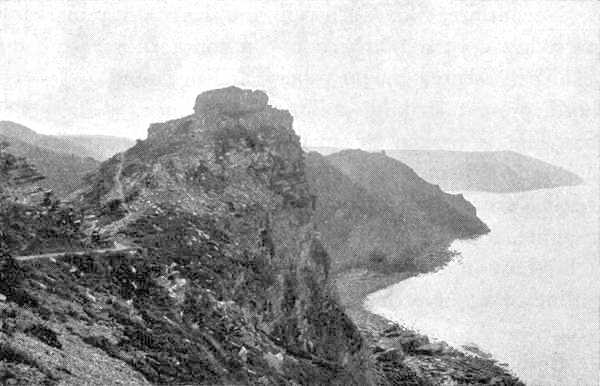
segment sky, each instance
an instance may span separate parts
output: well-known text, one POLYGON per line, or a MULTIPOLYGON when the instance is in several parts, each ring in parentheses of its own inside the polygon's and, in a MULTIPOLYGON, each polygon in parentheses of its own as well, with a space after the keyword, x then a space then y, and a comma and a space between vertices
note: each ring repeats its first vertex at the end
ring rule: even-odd
POLYGON ((294 116, 294 127, 305 146, 359 147, 372 150, 386 148, 469 150, 514 150, 577 170, 597 169, 600 120, 600 2, 588 1, 355 1, 315 0, 311 1, 114 2, 56 1, 0 1, 0 119, 17 121, 41 133, 105 134, 145 139, 148 124, 190 115, 196 95, 205 90, 233 85, 267 91, 273 106, 289 110, 294 116))

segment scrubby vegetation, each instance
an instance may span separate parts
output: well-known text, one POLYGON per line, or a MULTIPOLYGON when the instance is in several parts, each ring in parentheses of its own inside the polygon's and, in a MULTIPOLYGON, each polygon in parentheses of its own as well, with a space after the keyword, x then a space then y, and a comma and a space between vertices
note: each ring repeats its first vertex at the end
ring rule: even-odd
POLYGON ((7 249, 14 255, 25 255, 58 251, 80 250, 91 246, 89 241, 82 232, 83 212, 72 207, 66 206, 52 205, 47 207, 6 202, 0 205, 0 229, 7 249))
MULTIPOLYGON (((330 341, 314 341, 314 347, 304 347, 285 337, 291 332, 276 328, 270 332, 261 327, 260 319, 266 317, 266 291, 276 282, 273 267, 237 249, 210 218, 203 218, 184 213, 172 207, 157 207, 128 227, 126 234, 136 240, 144 249, 143 255, 136 253, 91 254, 82 256, 68 255, 57 261, 35 261, 19 274, 19 289, 26 292, 36 302, 28 309, 51 324, 34 323, 19 325, 17 330, 34 337, 46 345, 61 349, 61 340, 51 325, 71 326, 72 332, 63 330, 63 334, 80 337, 82 344, 95 347, 111 357, 125 362, 151 382, 159 384, 187 383, 204 384, 226 383, 231 384, 285 384, 287 379, 294 379, 302 384, 339 384, 363 384, 355 381, 363 376, 338 363, 339 341, 353 341, 357 350, 361 350, 361 338, 353 324, 337 306, 335 299, 313 293, 308 323, 317 327, 313 335, 330 341), (90 323, 112 327, 92 332, 83 326, 90 323), (169 228, 162 231, 160 227, 168 224, 169 228)), ((282 313, 290 315, 294 311, 295 283, 288 281, 290 297, 282 313)), ((20 317, 18 313, 5 316, 9 326, 20 317)), ((284 323, 274 323, 280 326, 294 326, 295 322, 291 319, 284 323)))

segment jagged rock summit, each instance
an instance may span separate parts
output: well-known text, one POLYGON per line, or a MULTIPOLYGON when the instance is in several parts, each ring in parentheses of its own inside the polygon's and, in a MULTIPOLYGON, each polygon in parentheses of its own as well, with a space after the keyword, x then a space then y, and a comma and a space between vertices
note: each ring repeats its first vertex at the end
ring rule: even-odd
POLYGON ((179 120, 151 125, 148 131, 148 139, 156 138, 163 140, 172 135, 180 135, 192 126, 197 131, 228 129, 233 125, 238 125, 245 129, 256 130, 262 127, 267 127, 292 130, 293 118, 288 111, 274 108, 268 104, 268 95, 262 91, 245 90, 234 86, 225 88, 207 91, 198 95, 194 107, 194 114, 179 120))
MULTIPOLYGON (((161 200, 168 198, 196 211, 216 193, 221 197, 230 197, 233 201, 246 200, 242 197, 231 197, 248 188, 261 190, 256 185, 257 180, 249 177, 260 177, 259 186, 266 182, 269 187, 284 195, 284 201, 301 205, 311 200, 303 171, 303 155, 299 140, 292 128, 293 118, 289 112, 268 106, 268 96, 262 91, 243 90, 234 86, 202 93, 197 97, 194 114, 179 119, 153 124, 149 127, 147 139, 138 143, 120 156, 116 156, 103 165, 98 173, 90 178, 91 187, 84 195, 88 202, 114 196, 115 186, 121 184, 122 201, 133 208, 142 204, 139 198, 149 195, 161 200)), ((264 191, 262 195, 254 195, 254 199, 268 200, 269 195, 264 191)))
POLYGON ((267 108, 268 98, 267 94, 259 90, 244 90, 234 86, 231 86, 226 88, 207 91, 202 93, 196 98, 196 102, 194 108, 195 113, 200 115, 207 112, 214 111, 229 115, 233 115, 259 112, 267 108))

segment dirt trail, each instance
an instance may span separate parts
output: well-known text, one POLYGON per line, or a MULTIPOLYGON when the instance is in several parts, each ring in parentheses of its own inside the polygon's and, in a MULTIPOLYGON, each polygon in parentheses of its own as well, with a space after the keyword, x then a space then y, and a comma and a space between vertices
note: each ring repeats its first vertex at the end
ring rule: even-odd
POLYGON ((122 202, 124 198, 124 194, 123 187, 121 181, 121 177, 123 168, 124 160, 124 153, 120 153, 117 155, 119 162, 116 173, 115 173, 113 181, 113 186, 111 190, 107 195, 106 201, 121 200, 122 202))
POLYGON ((136 250, 136 248, 125 245, 115 241, 113 248, 99 249, 83 251, 69 251, 50 253, 34 255, 19 256, 15 256, 14 259, 18 261, 27 261, 41 259, 47 259, 61 257, 67 255, 75 255, 79 256, 91 253, 104 253, 126 251, 132 250, 136 250))

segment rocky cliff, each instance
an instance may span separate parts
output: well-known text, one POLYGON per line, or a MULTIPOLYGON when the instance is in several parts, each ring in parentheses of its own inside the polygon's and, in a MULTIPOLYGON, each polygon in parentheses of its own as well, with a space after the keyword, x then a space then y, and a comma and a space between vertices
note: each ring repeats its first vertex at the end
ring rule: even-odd
POLYGON ((356 183, 361 186, 374 196, 396 209, 405 222, 411 224, 418 224, 438 235, 440 240, 450 240, 461 238, 471 237, 489 232, 489 228, 477 217, 475 207, 460 195, 449 194, 442 191, 439 186, 433 185, 424 180, 408 166, 382 153, 370 153, 359 150, 346 150, 327 156, 328 160, 356 183))
MULTIPOLYGON (((83 201, 92 204, 120 199, 126 215, 115 232, 130 232, 144 221, 149 210, 155 216, 154 206, 167 204, 199 218, 210 218, 215 227, 226 236, 228 245, 235 246, 241 264, 253 264, 263 274, 271 274, 272 283, 258 283, 265 287, 254 293, 248 290, 243 271, 234 277, 235 267, 226 273, 234 288, 243 292, 244 305, 260 311, 263 329, 278 338, 287 346, 312 351, 336 363, 345 364, 349 359, 348 345, 360 346, 360 342, 341 339, 334 345, 320 345, 316 341, 322 338, 335 340, 335 336, 323 337, 318 330, 323 328, 310 319, 319 316, 321 305, 336 308, 325 289, 328 277, 329 263, 311 222, 313 200, 305 177, 303 156, 298 137, 292 129, 292 116, 286 111, 276 109, 268 105, 266 94, 231 87, 199 94, 194 107, 195 114, 181 119, 153 125, 149 128, 148 138, 104 165, 97 174, 91 177, 91 189, 83 194, 83 201)), ((334 333, 353 333, 341 326, 334 333)), ((344 319, 340 311, 338 322, 344 319)))
POLYGON ((420 217, 413 217, 408 222, 402 213, 403 207, 396 207, 390 202, 384 200, 371 193, 337 168, 325 157, 315 152, 306 153, 306 167, 308 180, 317 198, 314 218, 323 241, 332 259, 334 270, 338 271, 353 267, 378 268, 379 265, 387 263, 394 265, 397 270, 409 270, 414 268, 414 260, 418 258, 420 253, 442 241, 427 223, 420 217))

